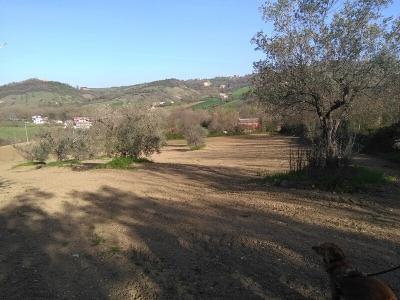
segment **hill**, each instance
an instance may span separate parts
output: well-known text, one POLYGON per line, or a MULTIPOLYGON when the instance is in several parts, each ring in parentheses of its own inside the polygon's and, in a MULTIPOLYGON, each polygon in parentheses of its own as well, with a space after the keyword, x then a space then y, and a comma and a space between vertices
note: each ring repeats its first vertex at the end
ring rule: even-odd
POLYGON ((220 93, 232 94, 237 90, 245 87, 249 85, 249 76, 241 77, 219 77, 211 79, 201 79, 187 80, 169 79, 140 84, 125 86, 105 88, 91 88, 83 87, 79 89, 63 83, 52 81, 45 81, 37 79, 31 79, 21 82, 4 85, 0 87, 0 109, 6 109, 16 111, 20 109, 37 111, 38 108, 53 108, 69 106, 77 108, 83 108, 100 104, 121 105, 125 103, 149 103, 160 102, 173 103, 177 105, 184 102, 193 102, 212 97, 219 97, 220 93))

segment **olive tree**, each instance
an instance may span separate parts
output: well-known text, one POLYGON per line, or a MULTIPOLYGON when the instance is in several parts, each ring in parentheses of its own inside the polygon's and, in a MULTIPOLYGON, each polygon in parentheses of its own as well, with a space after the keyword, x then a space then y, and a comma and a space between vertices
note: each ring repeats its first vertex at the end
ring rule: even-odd
POLYGON ((392 75, 399 63, 400 19, 382 17, 382 9, 391 3, 387 0, 347 0, 343 1, 327 0, 316 1, 312 0, 278 0, 266 2, 262 9, 263 19, 273 25, 272 33, 259 32, 253 39, 257 49, 265 53, 265 59, 255 63, 255 76, 254 81, 255 89, 260 101, 271 106, 286 110, 292 110, 298 113, 309 111, 314 115, 319 125, 318 146, 322 151, 321 167, 338 165, 340 161, 340 148, 338 142, 339 128, 348 117, 355 101, 362 98, 367 102, 371 92, 379 90, 392 75))
POLYGON ((118 109, 114 109, 107 107, 98 112, 93 129, 97 136, 96 139, 98 144, 102 144, 105 153, 111 156, 122 156, 138 158, 143 156, 147 156, 159 151, 163 144, 164 138, 162 130, 162 124, 160 116, 157 112, 150 109, 144 106, 128 106, 118 109))

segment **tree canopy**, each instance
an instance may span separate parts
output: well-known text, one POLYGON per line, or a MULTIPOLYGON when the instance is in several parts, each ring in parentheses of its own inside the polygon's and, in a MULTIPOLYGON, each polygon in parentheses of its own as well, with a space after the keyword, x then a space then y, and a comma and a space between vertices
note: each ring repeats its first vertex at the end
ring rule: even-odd
POLYGON ((356 1, 312 0, 279 0, 266 2, 262 9, 264 21, 274 24, 272 33, 259 32, 253 40, 257 48, 265 53, 265 59, 255 63, 256 76, 254 82, 257 95, 262 102, 284 109, 304 110, 314 113, 320 124, 320 140, 323 145, 326 160, 336 160, 340 154, 337 143, 337 134, 339 126, 348 116, 354 101, 358 98, 368 99, 368 94, 384 85, 387 79, 395 75, 399 70, 400 19, 382 16, 382 10, 391 3, 387 0, 360 0, 356 1))

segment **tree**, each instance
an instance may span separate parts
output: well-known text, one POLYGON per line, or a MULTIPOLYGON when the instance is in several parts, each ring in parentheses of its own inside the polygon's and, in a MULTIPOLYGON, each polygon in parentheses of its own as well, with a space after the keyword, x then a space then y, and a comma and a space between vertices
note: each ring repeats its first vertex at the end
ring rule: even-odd
POLYGON ((96 132, 97 138, 97 143, 103 144, 106 154, 111 155, 139 158, 139 157, 151 155, 152 153, 160 151, 164 138, 162 131, 162 126, 161 119, 157 112, 151 110, 147 107, 131 106, 127 106, 119 109, 104 108, 99 112, 93 127, 93 132, 96 132))
POLYGON ((212 113, 211 117, 211 121, 209 125, 209 129, 214 132, 220 132, 220 133, 225 131, 231 133, 238 131, 238 125, 239 113, 235 110, 227 108, 219 107, 221 108, 216 108, 212 113))
POLYGON ((362 98, 368 101, 370 93, 377 90, 384 85, 386 79, 392 76, 399 64, 400 19, 384 18, 381 14, 382 9, 391 3, 387 0, 371 0, 345 1, 323 0, 319 1, 309 0, 277 0, 265 4, 262 8, 264 20, 273 24, 273 31, 270 35, 260 31, 253 39, 257 49, 265 52, 266 58, 254 64, 256 74, 254 81, 256 93, 262 102, 284 110, 311 111, 316 118, 319 125, 318 146, 322 151, 322 167, 336 165, 340 164, 340 147, 338 141, 339 128, 348 117, 356 100, 362 98))
POLYGON ((182 134, 186 140, 189 146, 194 149, 201 147, 205 145, 205 140, 204 140, 207 135, 207 130, 200 124, 206 122, 207 116, 202 112, 197 112, 190 110, 180 110, 177 115, 177 119, 175 121, 178 132, 182 134))

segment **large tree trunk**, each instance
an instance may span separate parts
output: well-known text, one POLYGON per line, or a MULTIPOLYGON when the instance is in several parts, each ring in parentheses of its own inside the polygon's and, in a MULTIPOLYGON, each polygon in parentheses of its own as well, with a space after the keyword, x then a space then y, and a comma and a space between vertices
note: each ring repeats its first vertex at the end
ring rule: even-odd
POLYGON ((340 153, 339 149, 337 132, 340 124, 340 120, 335 120, 328 116, 322 119, 322 134, 321 139, 322 145, 321 149, 323 152, 321 156, 324 160, 322 163, 322 167, 326 167, 335 168, 339 166, 340 162, 340 153))

